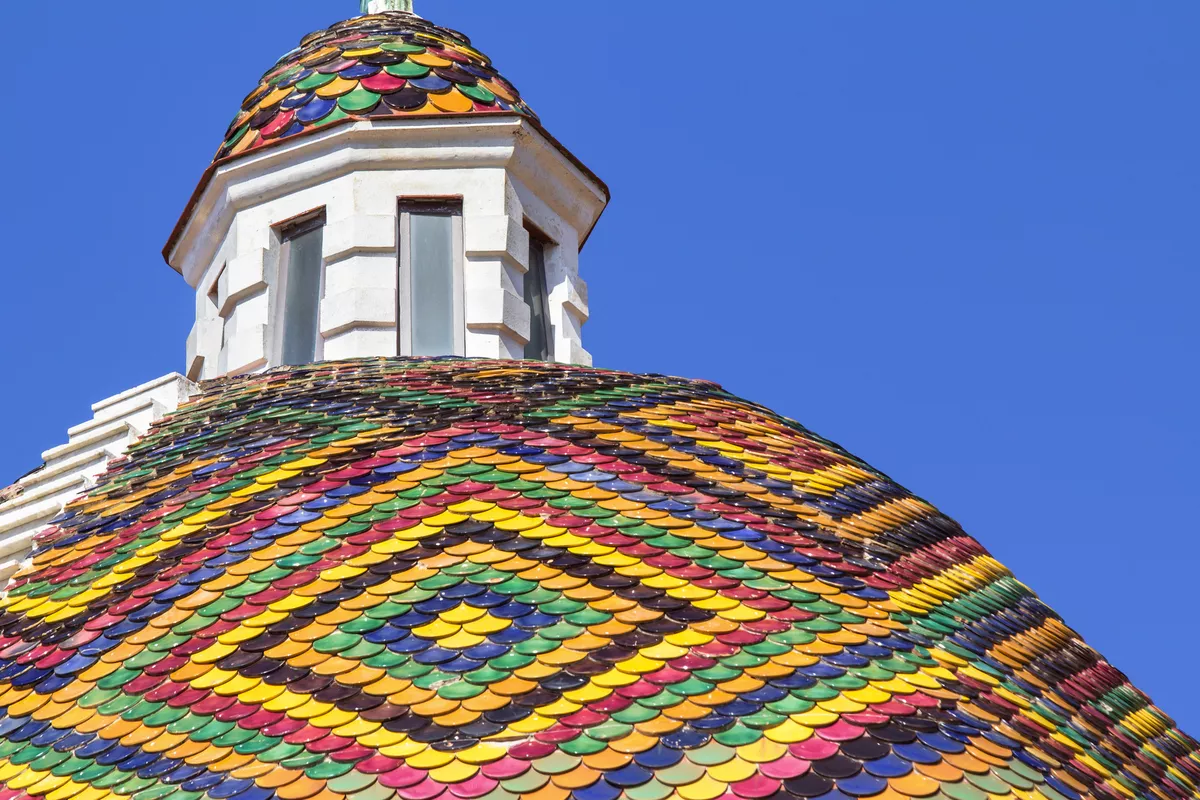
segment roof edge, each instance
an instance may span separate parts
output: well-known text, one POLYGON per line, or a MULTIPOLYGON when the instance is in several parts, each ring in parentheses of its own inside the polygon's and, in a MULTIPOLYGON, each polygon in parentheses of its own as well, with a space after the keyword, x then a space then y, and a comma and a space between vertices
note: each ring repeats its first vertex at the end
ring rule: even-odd
MULTIPOLYGON (((296 142, 317 133, 323 133, 346 125, 363 121, 351 116, 328 125, 311 129, 285 139, 278 139, 261 147, 214 161, 206 168, 161 251, 165 263, 174 269, 170 262, 171 255, 191 220, 194 212, 217 170, 246 156, 269 152, 281 144, 296 142)), ((606 207, 611 200, 611 192, 607 184, 589 168, 551 133, 546 128, 538 119, 514 112, 491 112, 484 114, 470 112, 466 113, 446 113, 437 115, 437 119, 454 119, 508 118, 526 122, 547 139, 567 160, 600 188, 603 193, 606 207)), ((603 212, 584 235, 580 245, 581 249, 587 243, 603 212)))

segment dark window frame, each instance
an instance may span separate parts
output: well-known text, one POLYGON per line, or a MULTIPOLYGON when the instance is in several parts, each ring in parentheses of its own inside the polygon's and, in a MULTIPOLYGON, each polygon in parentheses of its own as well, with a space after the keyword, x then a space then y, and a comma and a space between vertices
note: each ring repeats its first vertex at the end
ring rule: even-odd
POLYGON ((299 365, 320 360, 323 354, 323 341, 320 330, 320 305, 325 289, 325 272, 322 252, 324 227, 326 223, 325 208, 320 208, 287 220, 273 227, 279 243, 279 257, 276 275, 276 297, 272 316, 275 329, 273 362, 277 365, 299 365), (293 242, 315 232, 322 234, 316 241, 316 262, 308 265, 315 273, 314 297, 309 298, 311 307, 309 319, 303 330, 307 335, 303 344, 298 344, 289 339, 291 316, 296 313, 295 298, 289 295, 289 288, 293 288, 293 274, 300 266, 293 262, 292 253, 293 242), (303 355, 296 355, 297 350, 304 350, 303 355))
POLYGON ((537 226, 526 219, 524 226, 529 238, 529 249, 526 272, 523 278, 523 297, 530 312, 530 337, 524 348, 524 358, 528 360, 554 361, 553 323, 550 316, 549 285, 547 266, 547 254, 558 245, 537 226), (541 307, 535 308, 535 303, 541 307))
POLYGON ((412 220, 414 216, 442 216, 451 218, 450 270, 451 276, 449 291, 450 319, 452 346, 450 353, 429 353, 425 355, 465 355, 466 328, 465 319, 465 280, 464 273, 465 259, 463 239, 464 206, 462 197, 398 198, 397 233, 397 292, 396 297, 397 353, 404 356, 414 355, 414 326, 419 320, 414 310, 415 295, 413 291, 413 254, 410 245, 412 238, 412 220))

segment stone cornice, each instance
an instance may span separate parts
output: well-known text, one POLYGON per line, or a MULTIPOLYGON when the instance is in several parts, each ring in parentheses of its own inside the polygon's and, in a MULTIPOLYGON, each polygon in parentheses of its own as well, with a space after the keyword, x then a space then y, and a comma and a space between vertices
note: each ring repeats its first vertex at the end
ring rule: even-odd
POLYGON ((524 117, 499 115, 363 121, 337 126, 214 166, 205 176, 176 227, 163 253, 169 264, 195 286, 238 210, 347 174, 364 170, 504 168, 524 184, 537 187, 540 196, 577 230, 590 233, 609 199, 608 187, 539 126, 524 117))

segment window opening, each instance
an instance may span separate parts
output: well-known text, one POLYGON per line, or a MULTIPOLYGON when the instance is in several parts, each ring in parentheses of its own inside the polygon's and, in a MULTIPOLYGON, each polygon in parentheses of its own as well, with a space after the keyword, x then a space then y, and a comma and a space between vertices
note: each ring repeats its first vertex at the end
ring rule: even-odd
POLYGON ((544 361, 550 359, 552 341, 545 260, 549 241, 539 232, 527 226, 529 237, 529 249, 528 268, 524 276, 524 298, 530 312, 530 336, 524 350, 524 358, 544 361))
POLYGON ((321 292, 323 258, 322 253, 324 218, 323 214, 292 224, 281 230, 282 299, 280 363, 284 365, 301 365, 316 361, 319 341, 319 308, 321 292))
POLYGON ((463 352, 462 292, 461 288, 462 236, 461 204, 455 201, 403 202, 400 209, 399 351, 404 354, 423 356, 457 355, 463 352))

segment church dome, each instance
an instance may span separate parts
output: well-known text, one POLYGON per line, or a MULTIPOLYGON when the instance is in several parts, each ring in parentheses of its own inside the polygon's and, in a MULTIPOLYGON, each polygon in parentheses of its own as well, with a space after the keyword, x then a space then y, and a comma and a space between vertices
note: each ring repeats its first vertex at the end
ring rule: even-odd
POLYGON ((0 778, 3 800, 124 797, 237 800, 517 800, 744 800, 1194 798, 1200 781, 1198 745, 953 521, 857 458, 789 420, 704 382, 529 362, 378 359, 324 363, 208 382, 198 397, 161 422, 40 537, 32 560, 0 606, 0 778))
POLYGON ((230 126, 215 161, 258 149, 348 119, 383 119, 413 115, 446 114, 515 113, 536 120, 536 115, 524 102, 515 88, 495 70, 487 56, 472 47, 470 40, 461 33, 432 24, 409 12, 391 11, 354 18, 305 37, 298 47, 281 58, 246 98, 230 126))

